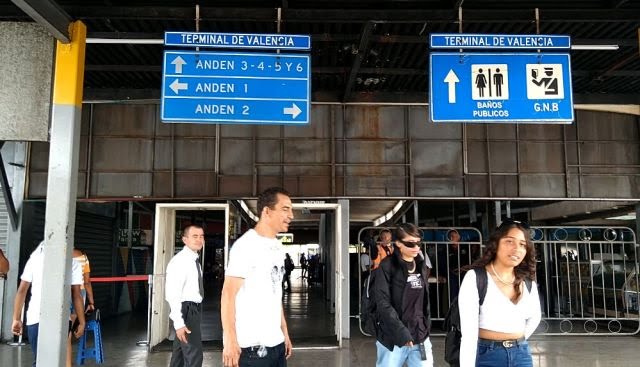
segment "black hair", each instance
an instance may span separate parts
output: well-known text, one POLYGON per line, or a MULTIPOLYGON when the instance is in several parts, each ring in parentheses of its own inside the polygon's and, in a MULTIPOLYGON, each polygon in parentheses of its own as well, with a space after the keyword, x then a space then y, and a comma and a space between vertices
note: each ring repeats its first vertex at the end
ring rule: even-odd
POLYGON ((199 225, 195 224, 190 224, 186 226, 185 226, 182 232, 182 235, 183 237, 187 237, 192 227, 193 228, 203 229, 203 227, 199 225))
POLYGON ((395 231, 396 238, 397 240, 401 240, 408 236, 419 237, 422 241, 422 231, 413 224, 409 223, 403 223, 398 226, 395 231))
POLYGON ((257 213, 259 217, 260 217, 264 208, 267 207, 273 210, 278 201, 277 195, 280 194, 289 197, 291 196, 288 191, 281 187, 272 187, 265 190, 258 196, 257 205, 257 213))

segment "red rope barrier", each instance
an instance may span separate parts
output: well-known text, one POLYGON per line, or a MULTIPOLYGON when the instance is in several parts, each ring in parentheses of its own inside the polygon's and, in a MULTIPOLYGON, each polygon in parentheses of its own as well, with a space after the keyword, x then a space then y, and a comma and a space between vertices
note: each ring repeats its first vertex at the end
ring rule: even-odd
POLYGON ((119 277, 93 277, 89 280, 93 283, 96 282, 118 282, 123 281, 127 282, 134 281, 146 281, 149 279, 149 275, 127 275, 129 276, 119 277))

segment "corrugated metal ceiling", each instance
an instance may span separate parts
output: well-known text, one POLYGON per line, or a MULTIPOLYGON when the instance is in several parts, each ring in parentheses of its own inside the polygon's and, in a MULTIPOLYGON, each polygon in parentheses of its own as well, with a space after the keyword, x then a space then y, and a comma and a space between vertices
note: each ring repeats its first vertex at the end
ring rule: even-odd
MULTIPOLYGON (((638 48, 638 29, 640 25, 640 2, 620 0, 550 1, 489 1, 471 0, 445 1, 373 0, 313 1, 309 0, 255 1, 145 1, 141 0, 79 1, 59 0, 58 4, 74 19, 80 19, 86 23, 90 37, 111 38, 161 38, 164 31, 195 31, 195 3, 200 5, 200 30, 215 32, 274 33, 277 29, 277 7, 282 9, 281 32, 312 35, 312 88, 315 101, 359 101, 426 102, 428 85, 428 34, 436 32, 459 32, 457 5, 463 6, 462 30, 466 33, 496 33, 527 34, 536 33, 535 6, 540 10, 539 32, 543 34, 569 34, 575 44, 619 44, 618 51, 572 51, 573 87, 577 102, 627 101, 640 104, 640 54, 638 48)), ((143 97, 158 97, 161 83, 162 45, 115 45, 91 44, 87 46, 86 96, 143 97)), ((8 0, 0 0, 0 20, 28 20, 27 16, 8 0)))

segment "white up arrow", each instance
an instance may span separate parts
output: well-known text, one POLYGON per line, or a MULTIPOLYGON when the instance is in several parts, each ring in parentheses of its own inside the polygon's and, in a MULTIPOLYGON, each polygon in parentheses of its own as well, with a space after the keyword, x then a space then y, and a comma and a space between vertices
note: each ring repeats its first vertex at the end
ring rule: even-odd
POLYGON ((177 74, 181 74, 182 72, 182 67, 187 64, 181 56, 176 57, 171 63, 173 65, 175 65, 175 73, 177 74))
POLYGON ((455 87, 455 83, 456 83, 460 82, 457 76, 453 70, 451 69, 444 80, 445 83, 448 83, 448 102, 451 103, 456 103, 455 87))
POLYGON ((186 83, 180 83, 178 78, 172 83, 170 84, 170 88, 177 94, 179 94, 179 91, 182 90, 187 90, 188 88, 188 84, 186 83))
POLYGON ((302 111, 295 103, 292 103, 292 107, 286 107, 283 109, 283 113, 286 114, 290 114, 294 120, 302 111))

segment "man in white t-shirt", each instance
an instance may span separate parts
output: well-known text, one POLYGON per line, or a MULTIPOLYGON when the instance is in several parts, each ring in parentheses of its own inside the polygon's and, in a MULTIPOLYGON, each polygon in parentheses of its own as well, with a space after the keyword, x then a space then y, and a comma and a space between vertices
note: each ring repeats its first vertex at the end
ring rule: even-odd
MULTIPOLYGON (((37 248, 33 251, 24 268, 14 302, 12 330, 13 334, 20 335, 23 333, 23 324, 21 316, 21 312, 24 305, 27 292, 31 286, 31 297, 27 311, 27 329, 29 340, 34 357, 33 366, 36 367, 37 353, 38 335, 40 316, 44 261, 44 241, 42 241, 37 248)), ((72 299, 75 309, 79 310, 84 309, 83 300, 81 294, 81 286, 83 282, 82 268, 79 262, 72 260, 72 276, 71 283, 72 299)), ((73 332, 75 337, 78 338, 84 334, 85 326, 85 322, 84 313, 80 312, 77 317, 78 321, 78 326, 73 332)), ((71 322, 69 327, 71 330, 71 322)))
POLYGON ((260 218, 254 229, 249 230, 235 242, 230 252, 221 301, 221 315, 223 330, 223 363, 225 367, 242 367, 250 365, 256 367, 284 367, 292 352, 292 345, 289 336, 282 306, 282 292, 281 283, 285 271, 283 262, 284 252, 282 245, 276 238, 276 233, 288 231, 289 224, 293 219, 293 210, 289 193, 281 188, 269 188, 259 195, 257 206, 260 218))

